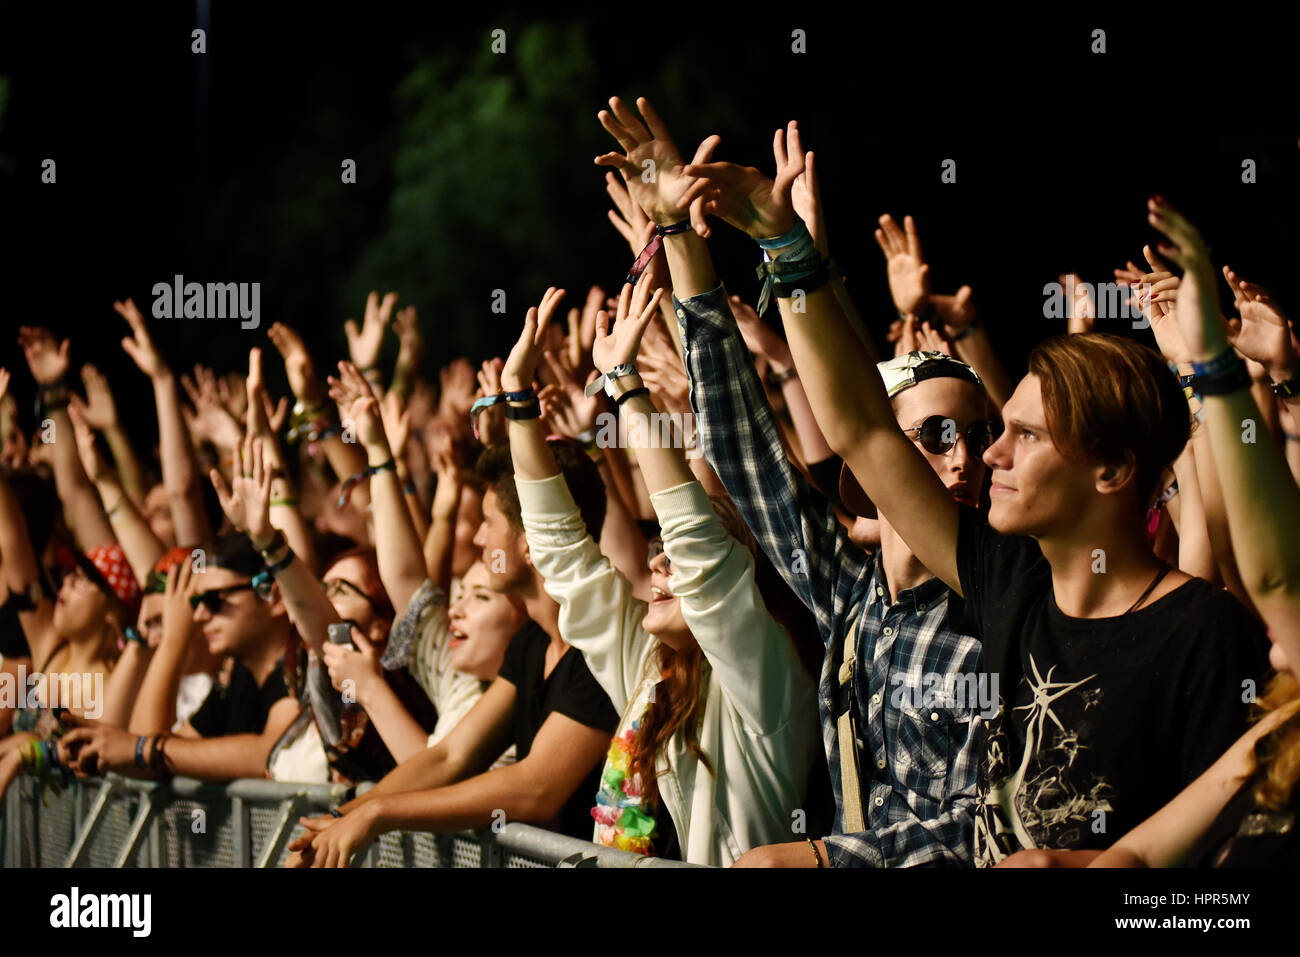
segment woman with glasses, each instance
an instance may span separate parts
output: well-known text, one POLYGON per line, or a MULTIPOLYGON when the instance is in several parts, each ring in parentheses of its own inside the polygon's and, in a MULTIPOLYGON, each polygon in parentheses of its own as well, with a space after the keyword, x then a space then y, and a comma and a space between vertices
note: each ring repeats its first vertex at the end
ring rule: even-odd
MULTIPOLYGON (((583 652, 593 673, 622 716, 609 750, 593 812, 595 841, 609 846, 715 866, 730 865, 750 848, 787 837, 805 804, 808 771, 818 754, 814 686, 801 664, 789 632, 772 614, 764 598, 778 596, 781 585, 761 581, 752 539, 729 501, 711 499, 694 477, 681 450, 650 436, 657 413, 631 361, 662 296, 648 274, 634 293, 625 285, 611 334, 608 314, 599 313, 593 359, 606 376, 607 392, 627 419, 627 432, 662 528, 662 541, 650 545, 651 601, 635 600, 630 583, 606 559, 589 534, 555 461, 527 397, 507 411, 516 483, 531 561, 545 579, 546 591, 560 603, 559 627, 567 642, 583 652)), ((529 392, 551 310, 544 305, 540 323, 533 310, 503 370, 502 387, 529 392)))

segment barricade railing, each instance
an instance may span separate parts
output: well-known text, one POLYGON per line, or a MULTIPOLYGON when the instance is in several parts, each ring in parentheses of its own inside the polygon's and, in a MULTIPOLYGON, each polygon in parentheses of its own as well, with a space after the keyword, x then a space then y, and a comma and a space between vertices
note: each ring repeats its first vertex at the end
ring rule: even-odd
MULTIPOLYGON (((321 812, 347 801, 352 789, 344 785, 296 784, 248 778, 217 785, 180 777, 164 781, 145 781, 110 775, 100 779, 74 781, 60 793, 47 792, 42 799, 32 778, 20 774, 12 783, 0 809, 0 862, 6 867, 281 867, 289 855, 287 845, 303 830, 298 817, 321 812)), ((354 867, 676 867, 691 866, 613 849, 514 821, 483 830, 445 834, 394 832, 384 834, 362 854, 354 867)))

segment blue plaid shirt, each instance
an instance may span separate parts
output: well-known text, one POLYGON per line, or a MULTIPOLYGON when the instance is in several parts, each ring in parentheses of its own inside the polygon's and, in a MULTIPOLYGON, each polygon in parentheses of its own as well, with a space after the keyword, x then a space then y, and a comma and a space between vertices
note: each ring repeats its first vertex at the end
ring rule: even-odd
POLYGON ((770 560, 815 616, 826 650, 819 686, 819 709, 836 804, 835 833, 824 838, 831 864, 835 867, 945 865, 971 866, 977 767, 983 728, 970 694, 943 694, 933 676, 979 676, 982 649, 976 637, 954 630, 948 622, 949 602, 959 600, 936 577, 901 593, 892 605, 880 558, 854 545, 825 497, 811 488, 785 455, 775 418, 720 284, 715 289, 674 306, 682 332, 696 423, 704 453, 770 560), (853 681, 859 774, 866 831, 845 834, 836 703, 845 635, 859 621, 853 681))

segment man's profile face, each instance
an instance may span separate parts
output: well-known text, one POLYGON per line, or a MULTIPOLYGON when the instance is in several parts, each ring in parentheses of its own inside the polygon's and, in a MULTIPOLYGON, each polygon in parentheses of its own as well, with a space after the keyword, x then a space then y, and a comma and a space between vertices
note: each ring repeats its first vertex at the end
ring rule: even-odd
POLYGON ((503 593, 512 592, 530 579, 532 574, 527 558, 525 535, 521 529, 514 528, 500 505, 499 499, 494 490, 490 489, 483 495, 482 508, 483 518, 473 542, 481 551, 481 560, 489 571, 492 590, 503 593))
POLYGON ((193 619, 198 624, 211 653, 221 656, 248 654, 261 639, 270 633, 271 607, 250 588, 232 588, 232 586, 248 585, 250 581, 248 577, 220 567, 208 566, 204 571, 194 576, 196 594, 217 592, 210 600, 217 606, 215 611, 201 603, 193 610, 193 619))
POLYGON ((1031 374, 1021 381, 1003 409, 1004 432, 984 455, 984 461, 991 471, 989 524, 998 532, 1042 537, 1059 533, 1074 526, 1097 493, 1093 466, 1067 460, 1054 445, 1047 426, 1039 379, 1031 374))

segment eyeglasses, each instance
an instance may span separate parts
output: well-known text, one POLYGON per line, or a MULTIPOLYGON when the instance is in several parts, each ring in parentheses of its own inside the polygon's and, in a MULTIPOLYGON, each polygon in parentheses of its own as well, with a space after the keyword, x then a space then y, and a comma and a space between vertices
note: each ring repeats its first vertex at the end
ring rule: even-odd
POLYGON ((197 610, 200 605, 206 608, 213 615, 219 614, 228 603, 225 599, 226 595, 243 590, 255 590, 255 586, 251 583, 243 583, 217 588, 195 593, 189 596, 189 602, 192 610, 197 610))
POLYGON ((653 565, 655 561, 660 555, 664 556, 665 573, 671 576, 672 572, 672 565, 671 561, 666 554, 663 544, 662 539, 656 538, 650 541, 648 546, 647 565, 653 565))
MULTIPOLYGON (((902 430, 918 441, 926 451, 936 455, 948 454, 955 446, 959 432, 953 419, 938 415, 933 415, 925 419, 920 426, 902 430)), ((962 432, 970 455, 979 457, 993 444, 1001 430, 997 423, 982 420, 970 423, 962 432)))
POLYGON ((351 592, 365 600, 372 610, 379 612, 374 602, 361 588, 348 580, 340 577, 328 579, 322 582, 326 596, 332 598, 351 592))

